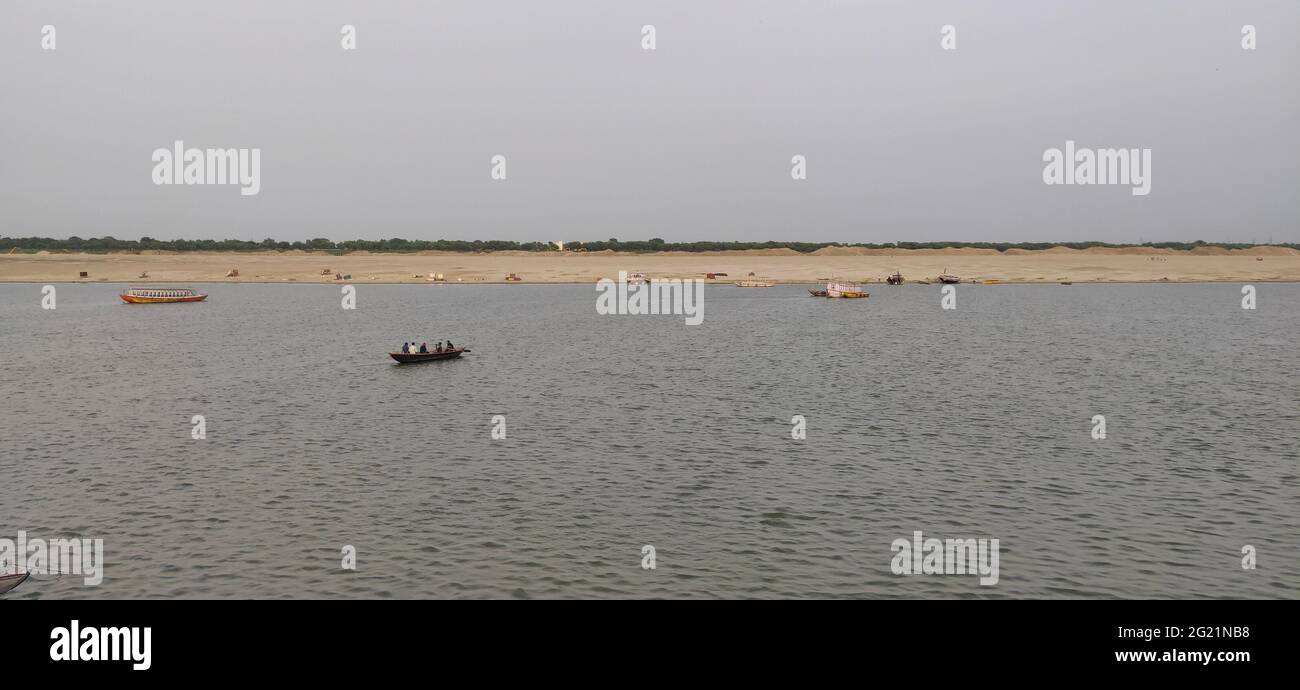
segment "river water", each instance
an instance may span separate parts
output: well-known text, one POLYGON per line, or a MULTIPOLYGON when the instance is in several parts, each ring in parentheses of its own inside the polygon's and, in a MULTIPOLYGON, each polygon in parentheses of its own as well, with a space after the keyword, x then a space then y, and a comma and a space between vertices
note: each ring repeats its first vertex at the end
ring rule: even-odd
POLYGON ((955 310, 941 309, 939 286, 871 286, 869 300, 813 300, 801 285, 751 289, 708 285, 702 325, 687 326, 683 316, 600 315, 592 285, 359 285, 354 310, 343 310, 337 285, 208 284, 205 304, 128 306, 110 284, 57 285, 57 309, 42 310, 40 285, 0 284, 0 538, 103 538, 105 578, 95 587, 72 575, 34 577, 5 598, 794 597, 1300 597, 1300 347, 1300 284, 1260 284, 1257 310, 1241 309, 1241 285, 961 285, 955 310), (891 543, 920 530, 926 538, 999 539, 999 581, 987 586, 971 575, 895 575, 891 543), (398 367, 385 354, 405 342, 447 339, 473 350, 461 360, 398 367), (341 568, 344 546, 355 547, 356 569, 341 568), (1093 439, 1094 415, 1105 416, 1106 439, 1093 439), (791 438, 796 414, 806 421, 806 439, 791 438), (655 569, 642 568, 645 545, 654 546, 655 569), (193 439, 194 415, 202 415, 206 438, 193 439), (1256 553, 1256 569, 1241 567, 1247 545, 1256 553))

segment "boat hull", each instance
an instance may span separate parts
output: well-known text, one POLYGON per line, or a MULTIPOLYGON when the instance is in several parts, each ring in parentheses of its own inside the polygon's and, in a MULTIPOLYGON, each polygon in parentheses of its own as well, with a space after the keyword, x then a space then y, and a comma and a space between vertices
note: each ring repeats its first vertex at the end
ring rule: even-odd
POLYGON ((125 293, 118 296, 127 304, 143 304, 166 303, 191 302, 200 302, 205 300, 208 295, 202 294, 184 297, 168 298, 143 297, 126 294, 125 293))
POLYGON ((6 575, 0 576, 0 595, 12 590, 28 578, 28 573, 18 573, 16 574, 6 575))
POLYGON ((422 353, 413 353, 390 352, 389 355, 400 364, 421 363, 425 362, 452 359, 460 357, 462 353, 469 352, 467 348, 457 348, 450 351, 422 353))

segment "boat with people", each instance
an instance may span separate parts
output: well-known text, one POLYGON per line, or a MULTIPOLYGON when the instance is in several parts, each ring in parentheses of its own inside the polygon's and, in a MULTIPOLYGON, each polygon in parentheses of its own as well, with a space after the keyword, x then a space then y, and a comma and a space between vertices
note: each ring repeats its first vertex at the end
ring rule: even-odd
POLYGON ((887 284, 892 285, 900 285, 904 283, 904 278, 900 272, 896 272, 896 273, 886 278, 887 284))
POLYGON ((198 292, 191 288, 173 288, 130 288, 118 296, 125 302, 129 304, 142 304, 188 302, 197 302, 204 301, 208 295, 198 292))
POLYGON ((417 346, 414 342, 404 344, 400 352, 390 352, 389 355, 400 364, 423 362, 458 358, 464 353, 472 352, 467 348, 454 346, 449 339, 444 347, 443 342, 439 342, 431 349, 426 342, 417 346))
POLYGON ((472 351, 466 348, 452 348, 441 351, 408 353, 394 352, 388 354, 400 364, 416 363, 457 358, 464 354, 472 351))

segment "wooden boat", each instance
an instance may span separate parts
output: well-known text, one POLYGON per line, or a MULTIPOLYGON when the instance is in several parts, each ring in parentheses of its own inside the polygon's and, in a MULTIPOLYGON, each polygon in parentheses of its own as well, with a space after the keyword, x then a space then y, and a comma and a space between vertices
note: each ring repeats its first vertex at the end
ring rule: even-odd
POLYGON ((187 302, 199 302, 205 300, 207 296, 190 288, 131 288, 119 295, 122 300, 129 304, 141 304, 187 302))
POLYGON ((28 573, 17 573, 8 575, 0 575, 0 595, 2 595, 18 586, 28 578, 28 573))
POLYGON ((811 296, 818 297, 827 297, 827 290, 817 290, 809 289, 808 291, 811 296))
POLYGON ((960 278, 954 275, 946 273, 939 275, 937 279, 939 283, 949 284, 953 284, 960 283, 960 278))
POLYGON ((462 353, 472 352, 466 348, 460 347, 448 350, 444 350, 440 352, 432 351, 425 353, 413 353, 391 352, 388 354, 400 364, 428 362, 429 361, 452 359, 460 357, 462 353))
POLYGON ((736 287, 749 288, 762 288, 771 287, 775 284, 770 281, 757 279, 754 272, 750 272, 746 280, 742 280, 733 282, 736 287))
POLYGON ((904 283, 904 278, 898 271, 896 273, 886 278, 887 284, 892 285, 900 285, 904 283))
POLYGON ((857 283, 837 281, 833 281, 827 284, 826 292, 826 296, 830 298, 839 298, 850 299, 865 298, 870 295, 862 289, 861 285, 857 283))

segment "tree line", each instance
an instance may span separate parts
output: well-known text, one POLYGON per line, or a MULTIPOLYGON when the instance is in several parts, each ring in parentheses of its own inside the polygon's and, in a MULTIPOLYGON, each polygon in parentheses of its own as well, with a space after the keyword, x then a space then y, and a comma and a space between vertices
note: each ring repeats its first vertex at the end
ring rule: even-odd
MULTIPOLYGON (((557 245, 550 242, 523 242, 504 240, 410 240, 399 238, 372 240, 350 240, 337 242, 324 238, 290 242, 266 239, 259 242, 244 240, 162 240, 146 237, 136 240, 122 240, 109 236, 85 239, 75 236, 65 239, 33 237, 18 238, 0 237, 0 252, 9 247, 23 253, 46 251, 54 253, 98 253, 156 251, 184 252, 203 251, 228 252, 283 251, 308 251, 341 254, 357 251, 396 253, 425 251, 488 252, 509 250, 539 252, 559 251, 557 245)), ((1204 242, 1148 242, 1137 244, 1098 242, 959 242, 955 241, 870 243, 810 242, 717 242, 711 241, 667 242, 660 238, 626 241, 611 238, 607 240, 564 242, 565 250, 585 251, 653 252, 668 251, 693 252, 766 249, 788 249, 805 254, 827 247, 857 247, 871 249, 931 249, 964 248, 992 249, 1002 252, 1009 249, 1042 250, 1060 246, 1074 249, 1144 247, 1187 251, 1201 246, 1240 249, 1258 246, 1250 243, 1204 242)), ((1282 243, 1268 245, 1300 249, 1300 244, 1282 243)))

